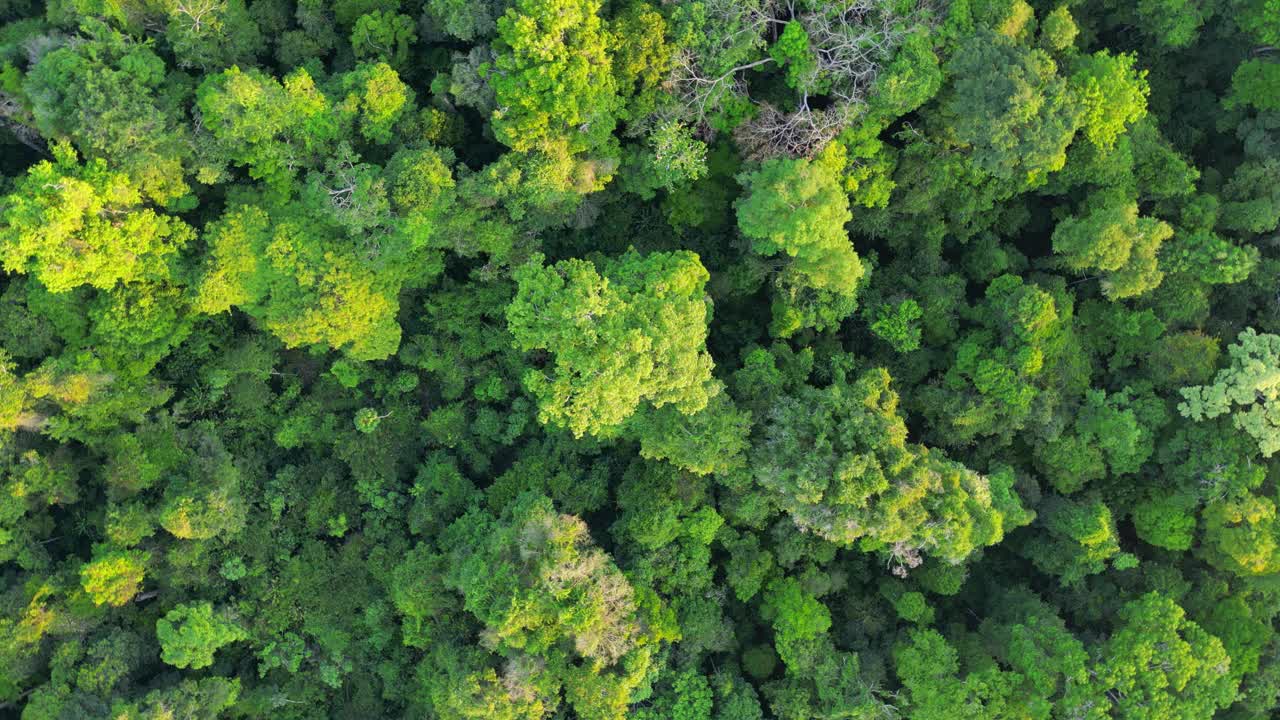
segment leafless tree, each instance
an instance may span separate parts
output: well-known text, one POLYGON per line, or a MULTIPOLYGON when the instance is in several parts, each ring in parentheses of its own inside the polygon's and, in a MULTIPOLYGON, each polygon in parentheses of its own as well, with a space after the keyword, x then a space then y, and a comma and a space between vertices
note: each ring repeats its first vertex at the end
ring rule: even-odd
POLYGON ((907 577, 909 570, 920 566, 923 561, 919 553, 919 548, 911 546, 904 542, 897 542, 891 548, 891 553, 888 562, 892 569, 892 575, 903 578, 907 577))
POLYGON ((896 15, 885 0, 846 0, 825 7, 818 11, 802 15, 798 19, 808 35, 817 63, 816 72, 830 83, 829 94, 841 102, 859 104, 865 102, 867 94, 886 62, 890 60, 907 35, 918 27, 921 21, 920 15, 896 15))
POLYGON ((806 103, 791 113, 782 113, 770 104, 762 104, 755 118, 739 126, 735 132, 735 138, 747 158, 761 160, 779 156, 808 156, 815 152, 836 136, 849 122, 857 111, 852 105, 840 104, 824 109, 811 109, 806 103))
POLYGON ((768 57, 733 67, 726 71, 713 75, 704 71, 696 54, 686 49, 676 55, 673 74, 668 82, 669 89, 680 102, 681 106, 690 111, 695 122, 701 123, 728 89, 737 92, 745 92, 745 83, 741 74, 749 69, 774 62, 773 58, 768 57))
POLYGON ((791 0, 784 3, 741 4, 728 0, 714 0, 707 5, 710 28, 728 28, 724 35, 708 38, 709 46, 684 50, 677 55, 667 88, 676 99, 678 107, 708 136, 705 120, 728 95, 746 95, 745 71, 776 61, 768 56, 723 70, 708 71, 709 60, 742 45, 747 34, 758 38, 762 46, 766 36, 793 19, 803 26, 816 61, 812 70, 797 82, 800 97, 796 108, 788 111, 762 104, 756 117, 740 127, 735 137, 753 160, 779 156, 810 156, 859 116, 885 64, 889 62, 908 35, 933 18, 928 2, 918 2, 914 11, 901 15, 888 0, 843 0, 810 9, 791 0), (814 101, 821 95, 828 105, 820 108, 814 101))
POLYGON ((770 0, 708 0, 704 4, 708 27, 723 31, 723 34, 707 33, 707 44, 697 48, 686 48, 676 54, 666 88, 677 100, 678 105, 693 123, 706 130, 704 120, 726 93, 746 91, 742 74, 752 68, 775 62, 771 56, 725 68, 717 65, 716 60, 734 52, 736 48, 747 46, 764 47, 766 33, 774 19, 777 6, 770 0))
POLYGON ((221 0, 177 0, 170 13, 171 17, 186 25, 189 31, 197 35, 201 34, 207 29, 218 30, 220 14, 226 10, 225 2, 221 0))
POLYGON ((510 699, 519 702, 530 702, 536 699, 537 691, 533 680, 545 670, 545 659, 521 653, 508 659, 504 665, 500 680, 510 699))

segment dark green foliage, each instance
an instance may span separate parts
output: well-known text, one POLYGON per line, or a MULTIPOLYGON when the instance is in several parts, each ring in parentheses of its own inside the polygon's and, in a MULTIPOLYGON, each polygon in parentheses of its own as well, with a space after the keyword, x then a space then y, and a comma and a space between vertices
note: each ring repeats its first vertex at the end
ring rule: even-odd
POLYGON ((905 443, 907 430, 897 412, 897 395, 890 389, 888 372, 872 369, 850 384, 840 373, 832 385, 821 390, 805 386, 797 396, 784 396, 768 411, 752 466, 758 484, 772 493, 800 527, 843 546, 859 541, 864 550, 881 550, 898 562, 918 562, 918 553, 937 554, 957 564, 975 550, 1001 540, 1006 523, 1012 528, 1030 519, 1009 487, 1010 477, 984 477, 930 449, 905 443))
POLYGON ((955 79, 940 109, 940 120, 962 147, 970 148, 973 163, 998 179, 1030 187, 1042 183, 1050 172, 1061 169, 1066 160, 1065 151, 1081 121, 1081 107, 1074 103, 1066 81, 1056 74, 1056 64, 1044 51, 1022 47, 1005 35, 980 31, 963 43, 949 61, 946 70, 955 79))

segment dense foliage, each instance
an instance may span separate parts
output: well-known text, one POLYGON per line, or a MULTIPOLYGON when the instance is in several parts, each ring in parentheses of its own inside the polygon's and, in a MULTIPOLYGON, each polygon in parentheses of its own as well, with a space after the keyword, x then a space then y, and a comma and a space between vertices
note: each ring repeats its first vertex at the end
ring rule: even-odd
POLYGON ((1261 0, 0 0, 0 716, 32 720, 364 719, 487 720, 1266 720, 1280 711, 1280 1, 1261 0))

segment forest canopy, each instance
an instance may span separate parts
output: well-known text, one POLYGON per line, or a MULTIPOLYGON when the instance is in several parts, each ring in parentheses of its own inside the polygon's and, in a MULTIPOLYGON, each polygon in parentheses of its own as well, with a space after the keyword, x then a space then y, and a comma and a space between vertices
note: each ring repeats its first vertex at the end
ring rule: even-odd
POLYGON ((1263 720, 1280 716, 1280 8, 1278 0, 0 0, 0 717, 27 720, 401 719, 440 720, 1263 720))

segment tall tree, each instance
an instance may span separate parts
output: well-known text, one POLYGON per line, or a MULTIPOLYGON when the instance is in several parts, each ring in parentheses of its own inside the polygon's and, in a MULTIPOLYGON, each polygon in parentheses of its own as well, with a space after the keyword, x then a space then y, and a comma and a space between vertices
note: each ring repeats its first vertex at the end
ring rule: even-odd
POLYGON ((505 313, 512 333, 521 350, 546 350, 555 358, 548 369, 530 369, 524 377, 525 385, 538 400, 541 420, 568 428, 576 436, 606 434, 630 417, 644 401, 658 408, 670 404, 686 415, 704 409, 710 396, 712 360, 704 348, 711 302, 702 290, 709 276, 693 252, 639 254, 632 251, 604 263, 601 271, 588 261, 568 260, 544 267, 540 254, 516 270, 517 294, 505 313))

